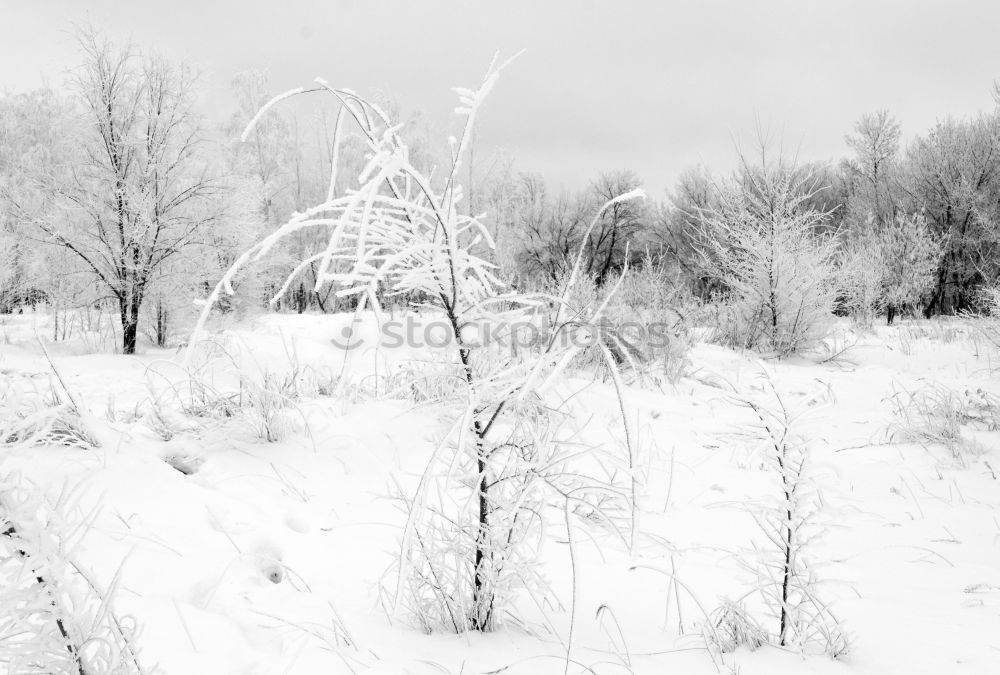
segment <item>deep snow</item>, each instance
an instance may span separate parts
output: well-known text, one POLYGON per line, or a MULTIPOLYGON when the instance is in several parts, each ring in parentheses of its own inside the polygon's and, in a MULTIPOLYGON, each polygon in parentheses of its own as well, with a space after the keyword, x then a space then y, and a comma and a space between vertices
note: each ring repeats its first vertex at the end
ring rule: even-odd
MULTIPOLYGON (((493 635, 426 635, 384 611, 381 590, 399 546, 403 515, 387 498, 392 475, 411 487, 448 422, 442 407, 397 397, 387 373, 418 354, 357 352, 347 366, 355 385, 330 397, 325 390, 299 402, 281 423, 294 431, 278 443, 263 443, 245 421, 189 419, 177 409, 178 389, 186 380, 178 351, 145 348, 135 357, 85 352, 78 343, 52 343, 47 347, 102 446, 94 451, 49 446, 3 450, 3 471, 19 471, 46 493, 82 483, 82 512, 90 503, 102 505, 82 548, 74 554, 106 582, 125 561, 114 609, 139 619, 143 660, 172 675, 384 673, 562 672, 571 590, 566 536, 554 522, 542 558, 564 608, 545 611, 559 635, 553 635, 528 597, 518 602, 527 628, 511 623, 493 635), (147 409, 160 400, 164 420, 152 420, 147 409), (165 425, 174 432, 168 441, 154 430, 165 425), (337 639, 346 630, 354 648, 337 639)), ((853 638, 851 653, 839 660, 770 647, 710 658, 696 629, 703 612, 748 592, 755 583, 740 564, 741 552, 764 539, 744 505, 767 496, 772 484, 747 412, 726 396, 722 379, 748 391, 759 384, 760 362, 753 356, 703 344, 692 349, 692 373, 675 387, 630 387, 626 402, 638 432, 642 471, 641 544, 634 560, 613 540, 598 532, 579 540, 574 660, 598 673, 721 672, 760 673, 1000 673, 1000 484, 987 465, 1000 470, 997 432, 978 433, 982 450, 955 461, 944 447, 897 442, 890 396, 935 383, 960 391, 979 388, 1000 396, 997 354, 972 338, 967 323, 907 322, 867 334, 836 363, 798 359, 764 365, 789 401, 820 390, 825 396, 804 419, 800 431, 809 436, 828 526, 809 555, 833 609, 853 638), (672 558, 677 577, 691 592, 680 597, 685 635, 679 637, 675 599, 665 625, 668 577, 643 567, 670 568, 672 558), (622 631, 596 617, 599 605, 609 606, 622 631)), ((221 340, 229 353, 206 364, 202 375, 220 390, 236 387, 240 372, 287 371, 291 352, 317 382, 342 373, 344 353, 330 344, 349 316, 269 315, 230 326, 221 340)), ((33 333, 47 334, 48 316, 31 313, 0 318, 0 377, 26 389, 48 386, 48 368, 33 333)), ((581 377, 573 382, 580 435, 595 444, 621 443, 621 426, 612 385, 581 377)))

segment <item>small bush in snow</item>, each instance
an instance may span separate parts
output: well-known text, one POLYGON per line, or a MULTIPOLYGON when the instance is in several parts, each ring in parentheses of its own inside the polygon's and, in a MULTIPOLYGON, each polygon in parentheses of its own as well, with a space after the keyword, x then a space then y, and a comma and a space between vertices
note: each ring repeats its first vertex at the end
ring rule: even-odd
POLYGON ((840 267, 838 283, 840 290, 840 307, 862 328, 871 328, 875 319, 886 306, 885 283, 887 273, 883 250, 877 241, 867 236, 851 241, 840 254, 840 267))
POLYGON ((74 404, 65 401, 52 380, 46 392, 39 390, 26 381, 10 378, 0 385, 0 445, 34 444, 47 445, 57 445, 87 449, 99 447, 100 443, 86 428, 74 404))
POLYGON ((619 324, 636 324, 643 327, 638 341, 628 341, 632 336, 624 334, 622 342, 635 345, 635 351, 642 356, 641 375, 648 376, 656 383, 663 381, 675 385, 690 371, 691 363, 688 354, 696 339, 696 321, 701 308, 677 274, 668 270, 662 261, 647 255, 640 265, 623 279, 610 313, 613 320, 619 324))
MULTIPOLYGON (((675 384, 689 371, 691 363, 688 354, 696 338, 694 321, 697 304, 683 285, 659 260, 647 255, 637 267, 629 270, 612 285, 599 286, 593 278, 580 274, 565 303, 555 303, 549 308, 548 323, 553 321, 556 312, 561 311, 566 324, 586 326, 592 312, 603 304, 608 306, 603 315, 607 318, 598 328, 602 337, 580 353, 572 364, 575 369, 610 376, 602 347, 602 342, 611 353, 615 364, 634 379, 660 384, 664 382, 675 384)), ((568 280, 569 272, 541 282, 537 289, 542 294, 558 296, 568 280)))
POLYGON ((753 167, 744 161, 739 176, 721 187, 719 205, 702 213, 702 253, 707 273, 722 285, 724 300, 729 309, 722 337, 733 346, 754 349, 783 357, 814 347, 827 334, 836 295, 835 240, 818 233, 829 215, 806 206, 812 194, 809 175, 779 162, 753 167))
POLYGON ((875 315, 885 310, 888 324, 892 324, 896 315, 904 310, 917 308, 934 288, 942 247, 932 236, 922 215, 900 214, 879 229, 871 229, 846 245, 840 256, 840 284, 842 308, 864 326, 870 326, 875 315))
POLYGON ((710 613, 706 620, 702 633, 706 643, 709 647, 715 649, 724 654, 733 652, 742 646, 746 646, 751 652, 768 642, 767 634, 742 605, 729 601, 722 604, 710 613))
POLYGON ((892 428, 894 436, 923 445, 943 445, 955 459, 962 459, 964 451, 980 452, 984 449, 974 435, 975 430, 994 431, 1000 428, 1000 401, 992 394, 981 389, 954 390, 942 385, 929 385, 917 390, 897 392, 890 399, 895 420, 892 428))
POLYGON ((979 290, 977 298, 977 308, 978 314, 968 313, 966 316, 972 319, 972 325, 975 331, 974 337, 977 343, 980 338, 993 350, 1000 350, 1000 284, 984 285, 979 290))
POLYGON ((1000 317, 1000 285, 988 285, 980 288, 978 296, 978 305, 983 314, 992 317, 1000 317))
POLYGON ((884 300, 887 316, 887 322, 891 324, 896 314, 904 309, 917 307, 934 288, 937 281, 936 277, 943 250, 941 242, 935 241, 922 214, 908 215, 900 214, 877 234, 877 241, 885 264, 884 287, 884 300))
POLYGON ((741 396, 741 402, 753 412, 765 447, 766 464, 776 477, 775 493, 771 499, 749 510, 768 541, 761 547, 755 546, 755 559, 747 565, 758 577, 757 589, 766 606, 777 620, 776 642, 781 646, 794 646, 803 651, 817 649, 835 658, 847 654, 850 642, 838 619, 818 594, 818 582, 806 557, 816 538, 822 534, 822 525, 818 522, 822 501, 812 473, 809 442, 793 429, 800 417, 819 399, 814 395, 791 408, 770 378, 765 375, 763 384, 768 400, 764 401, 754 396, 741 396))

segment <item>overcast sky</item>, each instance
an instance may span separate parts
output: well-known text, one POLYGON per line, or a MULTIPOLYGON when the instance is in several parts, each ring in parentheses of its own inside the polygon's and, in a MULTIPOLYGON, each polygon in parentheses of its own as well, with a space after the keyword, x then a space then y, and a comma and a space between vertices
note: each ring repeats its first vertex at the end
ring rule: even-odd
POLYGON ((551 182, 577 188, 603 170, 631 168, 643 176, 650 191, 663 191, 683 169, 701 162, 719 171, 732 168, 736 141, 752 142, 756 119, 802 159, 832 159, 847 153, 843 138, 858 115, 884 106, 902 121, 905 136, 924 131, 945 115, 964 116, 993 107, 991 87, 1000 74, 1000 4, 986 1, 808 2, 702 2, 562 0, 467 2, 436 0, 0 0, 0 90, 22 91, 47 83, 58 87, 78 58, 71 34, 71 23, 92 23, 114 39, 132 39, 171 58, 187 60, 203 72, 204 112, 215 121, 232 112, 229 83, 234 73, 250 69, 267 69, 275 92, 309 83, 317 76, 361 92, 386 91, 408 110, 422 110, 443 129, 452 122, 453 86, 475 86, 494 52, 527 51, 504 75, 481 114, 481 145, 510 149, 521 169, 543 172, 551 182))

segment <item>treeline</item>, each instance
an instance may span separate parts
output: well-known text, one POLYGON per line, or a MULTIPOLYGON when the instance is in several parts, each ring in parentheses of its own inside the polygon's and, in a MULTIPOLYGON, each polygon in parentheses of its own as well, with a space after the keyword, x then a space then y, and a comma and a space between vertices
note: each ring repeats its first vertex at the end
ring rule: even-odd
MULTIPOLYGON (((843 275, 858 274, 846 264, 861 256, 875 257, 888 276, 901 277, 886 283, 879 307, 890 316, 903 310, 918 311, 927 316, 975 309, 979 287, 994 285, 1000 273, 1000 114, 996 110, 968 119, 947 118, 904 145, 899 122, 884 110, 862 116, 845 137, 852 154, 838 162, 791 165, 781 157, 768 157, 764 146, 758 158, 742 157, 733 175, 713 175, 705 166, 688 169, 664 198, 641 205, 631 204, 608 214, 587 243, 588 269, 600 282, 619 271, 627 258, 639 264, 651 253, 671 266, 691 291, 706 301, 726 291, 710 259, 722 236, 717 228, 720 211, 730 211, 724 221, 733 223, 752 208, 730 208, 733 190, 752 202, 756 196, 770 201, 760 206, 777 219, 781 200, 769 194, 782 179, 793 183, 794 210, 785 216, 817 214, 812 232, 818 236, 836 236, 843 275)), ((498 217, 514 242, 517 273, 522 276, 558 276, 577 247, 596 203, 642 184, 633 172, 604 173, 581 195, 550 195, 541 176, 504 177, 494 189, 498 217)), ((856 287, 840 289, 843 294, 858 291, 856 287)))
MULTIPOLYGON (((1000 274, 1000 147, 1000 113, 993 111, 968 119, 948 118, 904 145, 899 123, 883 110, 862 117, 846 136, 852 155, 839 162, 795 166, 778 157, 743 158, 732 176, 714 175, 704 167, 692 168, 662 197, 613 204, 582 241, 599 205, 642 185, 633 171, 607 171, 578 193, 554 190, 543 176, 518 172, 512 160, 471 161, 460 178, 467 188, 461 208, 488 213, 495 241, 494 261, 519 289, 541 289, 559 282, 583 246, 584 272, 598 289, 617 277, 627 265, 649 268, 700 303, 724 303, 733 311, 734 343, 766 343, 781 352, 799 339, 778 336, 785 315, 801 315, 806 303, 870 319, 916 311, 928 316, 974 309, 980 288, 993 286, 1000 274)), ((90 30, 79 33, 81 62, 66 93, 48 89, 0 97, 0 313, 46 302, 55 316, 53 338, 65 337, 112 313, 110 328, 126 353, 133 352, 139 335, 166 346, 194 313, 193 299, 203 298, 244 249, 307 206, 324 201, 334 160, 334 117, 268 110, 244 139, 240 134, 274 93, 261 73, 241 73, 232 82, 234 111, 225 125, 211 126, 197 111, 196 81, 189 69, 129 46, 115 46, 90 30)), ((321 243, 304 228, 278 253, 240 276, 222 310, 344 311, 352 302, 315 285, 315 268, 307 260, 321 243), (296 281, 275 298, 286 276, 298 267, 296 281)), ((412 163, 424 170, 447 163, 447 145, 440 156, 427 121, 412 115, 402 121, 412 163)), ((350 134, 339 148, 338 191, 352 188, 369 160, 367 142, 350 134)), ((399 120, 391 101, 383 107, 399 120)))

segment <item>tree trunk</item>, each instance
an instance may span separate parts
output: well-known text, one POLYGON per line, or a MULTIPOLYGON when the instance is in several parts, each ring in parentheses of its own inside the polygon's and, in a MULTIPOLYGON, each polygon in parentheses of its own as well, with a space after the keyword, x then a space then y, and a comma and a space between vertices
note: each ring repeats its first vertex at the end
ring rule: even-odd
POLYGON ((140 300, 134 297, 131 301, 124 299, 120 300, 120 312, 122 328, 123 342, 123 354, 131 355, 135 353, 136 348, 140 300))
POLYGON ((485 632, 490 630, 493 599, 490 591, 487 587, 487 574, 486 565, 491 554, 489 532, 490 527, 489 516, 489 485, 487 477, 487 466, 484 454, 485 450, 483 440, 477 437, 477 466, 479 473, 478 496, 478 524, 474 560, 474 584, 472 605, 473 609, 472 626, 474 630, 485 632))
POLYGON ((308 300, 307 292, 304 284, 300 283, 295 299, 297 307, 297 313, 300 314, 304 313, 307 308, 308 300))
POLYGON ((168 334, 168 309, 164 306, 162 297, 157 299, 156 335, 157 346, 163 348, 167 346, 168 334))
POLYGON ((938 297, 935 295, 923 309, 923 314, 925 319, 929 319, 933 316, 936 305, 938 301, 938 297))

